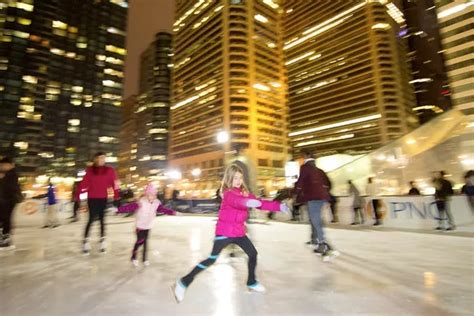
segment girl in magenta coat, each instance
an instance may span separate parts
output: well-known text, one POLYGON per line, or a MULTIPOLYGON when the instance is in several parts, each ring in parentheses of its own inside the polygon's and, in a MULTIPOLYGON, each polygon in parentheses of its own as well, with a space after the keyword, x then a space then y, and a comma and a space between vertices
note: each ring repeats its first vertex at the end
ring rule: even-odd
POLYGON ((255 208, 275 212, 280 211, 289 212, 288 208, 284 203, 262 200, 249 193, 248 188, 244 185, 243 171, 237 165, 232 165, 226 169, 220 192, 223 197, 218 217, 213 248, 209 257, 200 263, 187 275, 177 281, 173 288, 174 295, 178 303, 183 300, 186 288, 191 284, 197 274, 204 270, 216 262, 218 256, 223 249, 230 244, 235 244, 241 248, 248 256, 248 275, 247 286, 249 290, 257 292, 265 292, 265 288, 257 280, 255 274, 257 259, 257 251, 251 241, 246 235, 246 231, 245 222, 249 215, 248 208, 255 208))

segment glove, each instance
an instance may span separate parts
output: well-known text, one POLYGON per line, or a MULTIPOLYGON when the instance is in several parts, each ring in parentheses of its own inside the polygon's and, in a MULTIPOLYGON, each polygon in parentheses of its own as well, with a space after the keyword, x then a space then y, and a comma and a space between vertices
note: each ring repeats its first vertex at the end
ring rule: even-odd
POLYGON ((246 206, 250 208, 257 208, 261 206, 263 204, 259 201, 254 199, 250 199, 246 202, 246 206))
POLYGON ((280 211, 284 213, 289 213, 290 211, 289 207, 284 203, 280 204, 280 211))
POLYGON ((119 200, 114 200, 113 205, 117 208, 119 208, 121 205, 121 201, 119 200))

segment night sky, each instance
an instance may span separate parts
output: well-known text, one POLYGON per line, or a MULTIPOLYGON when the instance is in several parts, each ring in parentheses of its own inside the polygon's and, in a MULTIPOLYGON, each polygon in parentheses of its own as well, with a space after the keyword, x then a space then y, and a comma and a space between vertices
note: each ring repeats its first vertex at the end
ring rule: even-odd
POLYGON ((174 14, 174 0, 129 0, 128 30, 127 33, 127 55, 125 65, 125 83, 124 96, 126 97, 138 92, 139 68, 139 59, 140 55, 152 41, 155 34, 159 31, 171 31, 174 14))

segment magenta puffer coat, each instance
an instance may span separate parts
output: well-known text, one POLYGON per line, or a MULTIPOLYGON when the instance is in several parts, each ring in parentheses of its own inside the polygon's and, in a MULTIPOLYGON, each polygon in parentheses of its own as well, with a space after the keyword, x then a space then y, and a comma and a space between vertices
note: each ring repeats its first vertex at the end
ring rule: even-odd
POLYGON ((245 196, 239 188, 225 190, 218 216, 218 219, 216 227, 216 235, 234 238, 237 237, 242 237, 246 235, 246 231, 245 222, 249 217, 248 208, 246 205, 247 201, 253 199, 258 200, 263 204, 258 208, 261 210, 276 212, 280 211, 281 203, 276 201, 269 201, 260 199, 251 194, 245 196))

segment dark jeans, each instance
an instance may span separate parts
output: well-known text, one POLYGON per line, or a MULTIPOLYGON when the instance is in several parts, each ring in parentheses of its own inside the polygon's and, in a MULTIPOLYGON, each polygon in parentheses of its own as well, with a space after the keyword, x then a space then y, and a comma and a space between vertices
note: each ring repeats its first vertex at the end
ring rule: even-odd
POLYGON ((443 223, 447 218, 449 226, 451 227, 455 226, 453 218, 449 208, 447 204, 447 201, 441 200, 437 200, 436 203, 439 215, 439 220, 438 218, 439 224, 440 229, 444 226, 443 223))
POLYGON ((80 207, 80 203, 82 202, 79 201, 74 201, 73 208, 73 217, 76 218, 77 218, 78 214, 78 211, 80 207))
POLYGON ((222 236, 216 236, 211 254, 208 258, 204 260, 200 263, 187 275, 182 278, 181 281, 186 288, 194 281, 195 276, 210 266, 215 263, 220 252, 227 246, 231 244, 235 244, 241 248, 248 256, 248 276, 247 285, 252 285, 256 283, 256 279, 255 272, 257 261, 257 251, 253 244, 247 236, 235 238, 233 238, 222 236))
POLYGON ((134 260, 136 259, 138 250, 141 245, 143 245, 143 261, 146 261, 147 257, 147 242, 149 234, 149 230, 145 230, 137 229, 136 228, 137 240, 134 246, 131 259, 134 260))
POLYGON ((11 230, 11 226, 12 214, 14 209, 17 203, 5 201, 0 203, 0 221, 3 227, 2 233, 5 234, 10 234, 11 230))
POLYGON ((380 219, 380 215, 378 211, 379 203, 379 199, 372 199, 372 204, 375 220, 375 224, 379 224, 381 223, 380 219))
POLYGON ((89 199, 88 198, 89 218, 88 223, 87 223, 84 236, 86 239, 89 235, 90 228, 93 222, 98 218, 100 222, 100 236, 103 237, 105 236, 105 227, 104 223, 105 211, 107 204, 107 199, 91 199, 93 198, 89 199))

